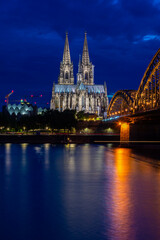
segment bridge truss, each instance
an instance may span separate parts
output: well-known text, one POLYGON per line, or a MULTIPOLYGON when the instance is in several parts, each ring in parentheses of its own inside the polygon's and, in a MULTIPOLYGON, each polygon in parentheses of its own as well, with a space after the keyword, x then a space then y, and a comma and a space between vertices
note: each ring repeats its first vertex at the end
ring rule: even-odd
POLYGON ((140 84, 140 85, 137 91, 133 90, 120 90, 116 92, 111 100, 111 101, 108 108, 108 117, 111 117, 125 115, 129 115, 134 114, 138 112, 143 112, 153 110, 160 108, 160 48, 154 56, 145 72, 140 84))
POLYGON ((114 116, 118 116, 131 114, 131 113, 133 109, 133 101, 136 91, 134 90, 120 90, 116 92, 112 98, 108 108, 108 116, 112 117, 114 116))

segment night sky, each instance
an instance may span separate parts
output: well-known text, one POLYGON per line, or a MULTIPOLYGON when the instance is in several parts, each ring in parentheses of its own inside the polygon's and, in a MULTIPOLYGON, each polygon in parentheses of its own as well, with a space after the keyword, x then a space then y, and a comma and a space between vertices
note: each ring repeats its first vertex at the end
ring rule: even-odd
POLYGON ((10 99, 17 99, 32 94, 44 94, 44 102, 50 101, 53 82, 58 80, 60 62, 62 59, 66 31, 68 31, 71 56, 74 66, 74 75, 76 80, 78 65, 79 54, 82 54, 84 36, 84 32, 87 31, 90 59, 95 66, 95 83, 100 84, 106 81, 109 93, 111 94, 120 89, 137 89, 140 83, 142 76, 153 56, 160 47, 160 0, 74 0, 59 0, 55 1, 48 0, 44 1, 40 0, 0 0, 0 78, 1 82, 0 95, 0 102, 4 102, 4 96, 13 89, 14 93, 10 99))

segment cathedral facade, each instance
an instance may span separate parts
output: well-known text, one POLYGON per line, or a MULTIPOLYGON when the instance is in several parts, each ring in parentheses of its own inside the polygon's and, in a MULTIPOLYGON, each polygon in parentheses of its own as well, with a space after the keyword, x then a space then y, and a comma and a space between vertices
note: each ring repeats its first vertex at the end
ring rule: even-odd
POLYGON ((98 85, 94 84, 94 65, 90 61, 87 40, 87 35, 85 32, 85 36, 82 56, 79 60, 77 77, 77 81, 75 85, 74 79, 73 68, 73 62, 71 62, 70 50, 69 47, 68 34, 66 34, 65 47, 64 45, 63 59, 60 65, 60 74, 58 80, 58 84, 53 83, 52 96, 50 105, 50 109, 62 111, 66 109, 74 110, 79 111, 83 111, 87 113, 94 113, 98 115, 103 115, 104 112, 106 112, 108 105, 107 89, 106 84, 102 85, 98 85))

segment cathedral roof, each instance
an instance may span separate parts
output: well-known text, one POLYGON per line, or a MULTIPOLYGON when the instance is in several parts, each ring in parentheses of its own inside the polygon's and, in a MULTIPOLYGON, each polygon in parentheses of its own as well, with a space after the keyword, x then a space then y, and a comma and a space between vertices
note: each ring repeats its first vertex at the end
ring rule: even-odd
POLYGON ((86 90, 86 89, 85 85, 81 82, 79 86, 78 87, 79 90, 86 90))
POLYGON ((69 85, 63 84, 65 85, 61 84, 55 84, 55 93, 75 93, 78 88, 80 91, 83 90, 88 90, 88 93, 103 93, 105 92, 104 85, 85 85, 81 83, 78 87, 78 85, 69 85))
POLYGON ((105 92, 104 85, 90 85, 86 86, 88 89, 89 94, 90 93, 94 92, 95 93, 104 93, 105 92))
POLYGON ((67 93, 68 93, 71 92, 69 93, 73 92, 73 94, 76 90, 77 85, 73 85, 59 84, 55 84, 55 94, 56 92, 59 93, 64 93, 62 92, 67 93))

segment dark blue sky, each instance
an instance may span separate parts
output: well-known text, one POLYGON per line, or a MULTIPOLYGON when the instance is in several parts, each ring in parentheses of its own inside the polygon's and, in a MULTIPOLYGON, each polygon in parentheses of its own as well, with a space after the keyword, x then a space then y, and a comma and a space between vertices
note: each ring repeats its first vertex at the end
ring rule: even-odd
POLYGON ((71 55, 72 60, 74 64, 74 74, 76 79, 78 60, 79 56, 82 52, 84 37, 84 32, 87 31, 90 58, 95 67, 95 83, 100 83, 107 82, 108 90, 111 93, 121 89, 137 89, 145 70, 153 56, 160 46, 160 0, 67 0, 56 0, 58 1, 50 0, 0 0, 0 77, 1 81, 0 96, 0 102, 4 101, 5 95, 14 89, 13 99, 23 97, 29 94, 35 94, 44 93, 46 102, 50 100, 53 81, 57 81, 59 73, 59 67, 63 52, 65 37, 65 32, 68 30, 71 55))

